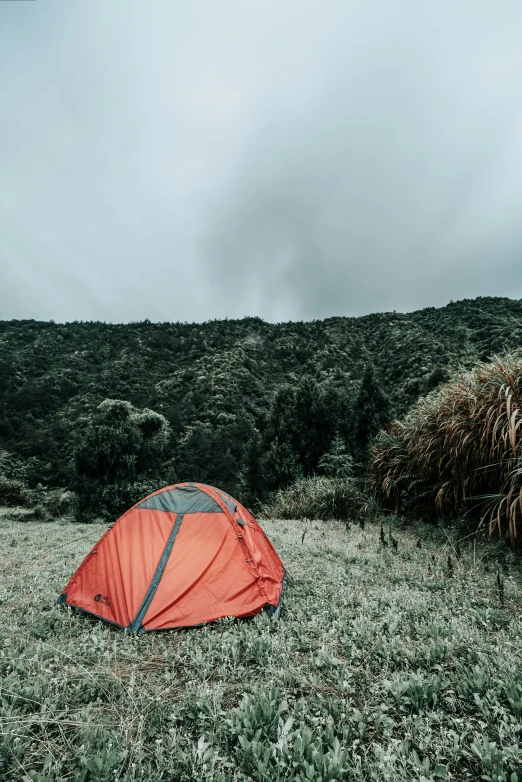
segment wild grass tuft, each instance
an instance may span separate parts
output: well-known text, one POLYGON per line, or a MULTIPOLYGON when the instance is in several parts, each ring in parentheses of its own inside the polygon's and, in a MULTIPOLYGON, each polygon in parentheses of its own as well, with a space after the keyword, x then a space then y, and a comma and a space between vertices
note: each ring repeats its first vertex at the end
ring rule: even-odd
POLYGON ((351 478, 339 478, 320 476, 315 476, 300 479, 290 486, 275 492, 271 500, 262 507, 262 514, 266 517, 293 519, 305 518, 326 520, 333 519, 348 521, 356 521, 367 511, 370 501, 361 488, 358 482, 351 478))
POLYGON ((516 353, 462 374, 416 404, 404 419, 392 423, 386 432, 380 433, 373 446, 372 472, 374 485, 381 495, 399 506, 433 510, 443 514, 457 514, 467 512, 487 523, 490 536, 496 533, 509 536, 512 546, 516 548, 522 512, 522 354, 516 353))

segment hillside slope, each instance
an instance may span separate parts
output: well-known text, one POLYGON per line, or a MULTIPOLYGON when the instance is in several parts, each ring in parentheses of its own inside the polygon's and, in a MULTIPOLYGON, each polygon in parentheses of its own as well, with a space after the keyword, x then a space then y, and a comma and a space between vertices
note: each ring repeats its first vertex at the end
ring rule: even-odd
MULTIPOLYGON (((68 484, 77 430, 84 416, 105 398, 124 399, 139 407, 149 407, 167 416, 173 431, 173 446, 183 442, 198 422, 212 432, 223 432, 224 443, 247 439, 263 425, 263 414, 275 389, 283 383, 294 384, 306 373, 321 383, 355 389, 366 364, 373 361, 381 386, 390 399, 394 416, 402 415, 411 404, 459 368, 522 345, 522 301, 500 298, 480 298, 452 303, 443 308, 429 308, 408 314, 385 313, 356 318, 337 317, 319 321, 270 324, 256 318, 207 322, 202 324, 141 322, 122 325, 82 322, 62 324, 24 320, 0 322, 0 448, 23 458, 28 465, 31 483, 68 484)), ((242 455, 233 454, 239 471, 242 455)))

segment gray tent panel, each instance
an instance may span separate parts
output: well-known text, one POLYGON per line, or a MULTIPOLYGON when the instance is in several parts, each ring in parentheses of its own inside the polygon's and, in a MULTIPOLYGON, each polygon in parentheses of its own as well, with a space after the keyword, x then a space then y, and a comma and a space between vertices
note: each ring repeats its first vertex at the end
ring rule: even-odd
POLYGON ((223 511, 216 501, 198 488, 193 486, 182 486, 174 489, 163 491, 145 500, 136 507, 141 508, 158 510, 172 513, 181 514, 205 512, 223 513, 223 511))

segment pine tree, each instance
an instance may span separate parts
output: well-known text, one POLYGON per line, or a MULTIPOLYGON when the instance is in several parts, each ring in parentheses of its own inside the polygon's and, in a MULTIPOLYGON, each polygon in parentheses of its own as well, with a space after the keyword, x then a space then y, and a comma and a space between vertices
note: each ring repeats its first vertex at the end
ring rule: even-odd
POLYGON ((372 438, 390 421, 390 401, 380 386, 372 363, 368 363, 365 368, 357 396, 354 405, 352 422, 354 458, 359 463, 365 464, 368 459, 368 447, 372 438))
POLYGON ((303 475, 302 466, 300 462, 298 454, 294 451, 290 443, 276 439, 271 444, 267 451, 262 456, 259 463, 260 472, 262 479, 263 493, 266 494, 279 488, 287 486, 299 479, 303 475))
POLYGON ((336 434, 331 444, 329 451, 320 458, 318 465, 327 477, 338 478, 350 478, 353 473, 353 457, 347 451, 346 444, 343 438, 336 434))
POLYGON ((293 443, 294 449, 298 456, 304 475, 312 475, 318 466, 319 460, 328 448, 332 438, 331 431, 331 424, 328 413, 324 404, 324 394, 315 380, 306 376, 299 384, 295 393, 295 404, 294 417, 296 434, 293 443))

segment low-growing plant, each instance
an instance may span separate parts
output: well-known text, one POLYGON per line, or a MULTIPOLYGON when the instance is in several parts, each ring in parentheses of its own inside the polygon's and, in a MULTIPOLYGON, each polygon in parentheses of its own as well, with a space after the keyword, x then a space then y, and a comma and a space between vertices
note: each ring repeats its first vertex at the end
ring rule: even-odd
POLYGON ((362 489, 360 483, 353 479, 345 479, 320 476, 300 479, 291 485, 274 493, 271 500, 262 507, 262 514, 266 517, 271 517, 292 519, 305 518, 320 519, 324 520, 335 519, 346 521, 357 521, 368 506, 368 498, 362 489))
POLYGON ((326 720, 324 726, 311 727, 303 717, 305 713, 298 703, 292 710, 279 689, 273 686, 268 691, 257 689, 250 695, 246 695, 238 708, 233 711, 228 723, 231 733, 238 738, 237 750, 241 767, 256 779, 266 781, 292 779, 303 781, 319 779, 329 782, 345 779, 350 769, 349 753, 342 746, 333 728, 333 719, 326 720))
POLYGON ((9 478, 0 474, 0 505, 11 507, 24 507, 30 504, 30 495, 28 490, 22 481, 9 478))
POLYGON ((2 782, 173 782, 272 782, 323 780, 330 782, 439 782, 443 780, 482 779, 491 782, 521 782, 522 750, 520 745, 522 628, 516 557, 500 545, 460 540, 458 559, 455 533, 422 524, 414 531, 401 527, 399 550, 379 544, 379 522, 347 532, 340 522, 265 521, 262 525, 281 555, 290 577, 279 622, 263 614, 248 620, 225 618, 209 626, 172 633, 148 633, 132 638, 88 616, 54 604, 64 581, 106 528, 102 524, 16 523, 0 515, 0 560, 2 564, 0 628, 0 775, 2 782), (503 560, 504 603, 499 603, 495 571, 486 570, 483 555, 503 560), (446 578, 448 552, 453 556, 453 579, 446 578))

